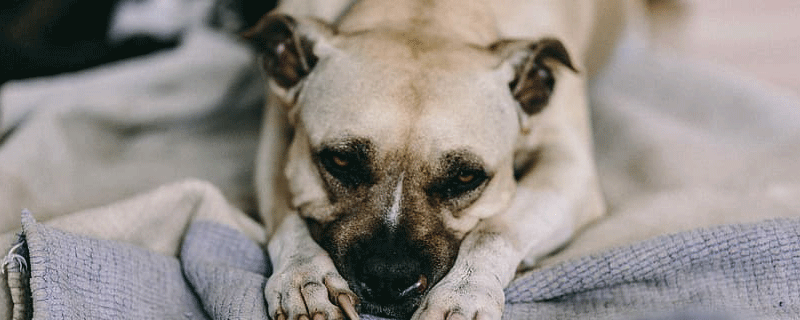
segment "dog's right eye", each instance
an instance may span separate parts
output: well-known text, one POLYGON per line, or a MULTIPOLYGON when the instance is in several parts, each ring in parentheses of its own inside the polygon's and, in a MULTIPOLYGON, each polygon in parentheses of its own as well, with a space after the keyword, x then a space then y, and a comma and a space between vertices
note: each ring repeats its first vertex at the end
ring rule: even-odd
POLYGON ((350 188, 354 188, 371 182, 372 178, 365 155, 359 152, 345 152, 326 149, 320 152, 318 156, 319 162, 326 172, 344 186, 350 188))

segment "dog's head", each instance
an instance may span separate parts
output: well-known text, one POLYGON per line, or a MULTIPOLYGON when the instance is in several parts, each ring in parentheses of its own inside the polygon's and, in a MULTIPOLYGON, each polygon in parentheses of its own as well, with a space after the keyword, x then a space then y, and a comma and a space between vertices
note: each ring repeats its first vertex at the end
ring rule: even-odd
POLYGON ((393 30, 377 30, 342 33, 321 22, 270 14, 245 35, 262 53, 261 63, 270 77, 271 91, 286 105, 289 121, 296 130, 287 155, 286 171, 293 205, 305 220, 314 239, 327 250, 341 273, 361 299, 361 311, 391 316, 408 316, 415 309, 422 295, 448 272, 456 258, 461 240, 481 220, 506 209, 515 192, 515 150, 527 119, 537 114, 547 105, 559 74, 573 66, 563 45, 558 40, 520 41, 501 41, 485 48, 440 37, 393 30))

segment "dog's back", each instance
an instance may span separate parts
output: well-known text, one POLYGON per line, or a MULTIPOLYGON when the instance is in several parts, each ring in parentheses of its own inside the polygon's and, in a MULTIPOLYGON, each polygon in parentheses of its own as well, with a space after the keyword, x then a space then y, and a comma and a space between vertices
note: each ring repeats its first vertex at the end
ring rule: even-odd
POLYGON ((565 39, 565 45, 573 55, 579 68, 593 74, 604 64, 632 13, 638 11, 639 1, 625 0, 498 0, 494 1, 476 0, 445 0, 441 1, 419 0, 400 1, 386 0, 287 0, 281 2, 276 11, 296 16, 312 16, 329 23, 342 23, 341 29, 364 27, 368 25, 398 23, 419 23, 410 19, 422 12, 429 16, 437 17, 437 24, 428 26, 439 28, 441 32, 451 32, 485 45, 499 38, 510 38, 531 39, 545 37, 565 39), (371 10, 368 15, 362 10, 371 10))

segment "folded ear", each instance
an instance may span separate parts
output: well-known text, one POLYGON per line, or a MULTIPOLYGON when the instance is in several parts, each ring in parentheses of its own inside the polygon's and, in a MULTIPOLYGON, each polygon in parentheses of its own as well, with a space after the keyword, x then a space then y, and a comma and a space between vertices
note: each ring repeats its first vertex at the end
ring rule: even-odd
POLYGON ((553 73, 554 64, 547 61, 556 62, 569 68, 574 72, 578 72, 574 66, 564 45, 559 40, 547 38, 536 41, 506 40, 495 42, 489 49, 506 58, 504 63, 510 64, 514 71, 514 76, 509 85, 512 94, 519 103, 522 110, 528 115, 532 115, 541 111, 547 104, 556 82, 553 73))
POLYGON ((262 56, 262 66, 273 82, 282 89, 287 90, 296 85, 311 72, 319 59, 314 49, 317 44, 333 34, 333 29, 321 22, 314 20, 299 20, 287 15, 270 13, 261 18, 257 24, 240 35, 250 42, 262 56))

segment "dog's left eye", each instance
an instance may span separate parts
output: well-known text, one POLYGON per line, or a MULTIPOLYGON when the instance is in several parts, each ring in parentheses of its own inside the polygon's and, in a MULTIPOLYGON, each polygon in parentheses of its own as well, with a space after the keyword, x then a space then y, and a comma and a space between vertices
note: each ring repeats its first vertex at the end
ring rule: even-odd
POLYGON ((487 174, 483 170, 470 168, 461 168, 452 171, 447 177, 440 182, 435 184, 428 189, 430 193, 441 198, 448 199, 455 198, 468 193, 483 185, 488 178, 487 174))
POLYGON ((473 181, 476 177, 477 176, 473 173, 467 172, 461 172, 457 177, 458 181, 462 183, 469 183, 473 181))
POLYGON ((475 189, 479 186, 485 181, 487 177, 486 173, 481 170, 473 169, 463 169, 458 171, 458 173, 453 180, 453 189, 457 192, 461 193, 475 189))

